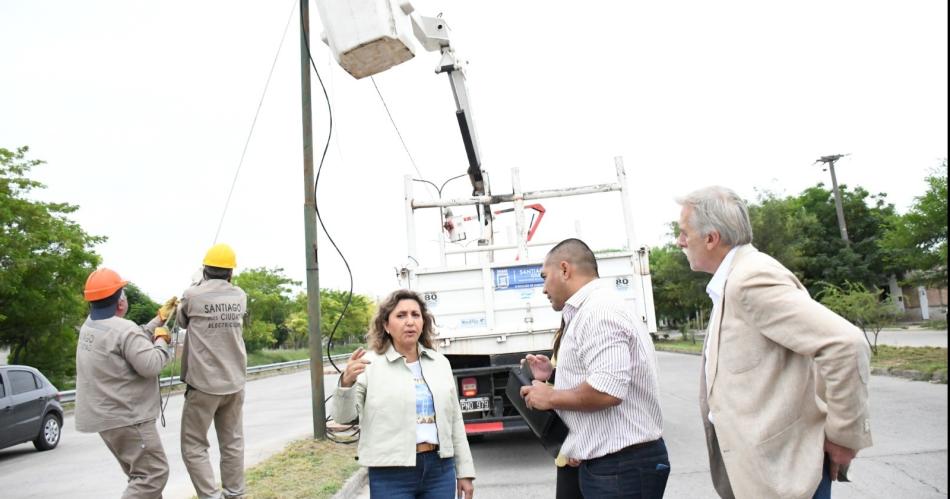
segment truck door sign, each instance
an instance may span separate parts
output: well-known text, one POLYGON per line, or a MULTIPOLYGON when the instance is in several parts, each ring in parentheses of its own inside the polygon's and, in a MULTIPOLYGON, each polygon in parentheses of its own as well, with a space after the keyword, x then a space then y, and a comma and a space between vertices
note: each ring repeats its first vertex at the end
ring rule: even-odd
POLYGON ((496 290, 517 289, 543 287, 544 281, 540 274, 542 266, 539 263, 534 265, 527 265, 494 269, 494 285, 496 290))

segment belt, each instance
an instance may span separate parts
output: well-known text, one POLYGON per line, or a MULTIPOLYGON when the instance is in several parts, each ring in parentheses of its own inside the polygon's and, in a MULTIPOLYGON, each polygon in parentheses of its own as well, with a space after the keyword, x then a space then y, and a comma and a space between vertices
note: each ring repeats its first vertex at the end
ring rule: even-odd
POLYGON ((662 438, 652 441, 635 444, 629 446, 621 449, 615 452, 614 454, 619 453, 630 451, 638 450, 654 445, 662 440, 662 438))
POLYGON ((425 442, 423 443, 416 443, 416 453, 424 453, 436 451, 439 449, 439 446, 435 444, 425 442))

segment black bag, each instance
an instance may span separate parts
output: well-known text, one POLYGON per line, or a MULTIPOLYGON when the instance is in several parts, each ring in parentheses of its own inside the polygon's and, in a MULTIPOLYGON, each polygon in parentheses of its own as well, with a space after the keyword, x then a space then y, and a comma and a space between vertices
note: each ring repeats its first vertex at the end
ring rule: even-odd
POLYGON ((542 411, 528 408, 520 394, 521 386, 531 386, 533 378, 529 366, 514 366, 510 371, 506 389, 506 394, 518 412, 526 422, 533 433, 540 441, 545 450, 553 457, 557 458, 561 446, 569 431, 566 425, 553 410, 542 411))

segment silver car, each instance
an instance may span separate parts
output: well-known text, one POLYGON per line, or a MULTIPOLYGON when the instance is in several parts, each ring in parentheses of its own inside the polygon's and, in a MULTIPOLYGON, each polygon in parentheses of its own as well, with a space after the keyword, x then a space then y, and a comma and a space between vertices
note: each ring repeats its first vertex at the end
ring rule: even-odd
POLYGON ((32 441, 37 450, 43 451, 55 448, 59 443, 64 415, 59 400, 59 392, 42 373, 32 367, 16 365, 0 366, 0 449, 26 442, 32 441))

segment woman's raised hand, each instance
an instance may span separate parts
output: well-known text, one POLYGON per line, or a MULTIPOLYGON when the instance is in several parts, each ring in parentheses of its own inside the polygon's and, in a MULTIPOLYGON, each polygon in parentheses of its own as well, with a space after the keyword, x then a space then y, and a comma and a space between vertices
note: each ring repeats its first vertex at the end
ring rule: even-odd
POLYGON ((343 372, 341 380, 341 386, 346 387, 352 387, 360 373, 365 371, 367 365, 372 362, 363 358, 366 352, 364 348, 359 348, 352 353, 343 372))

